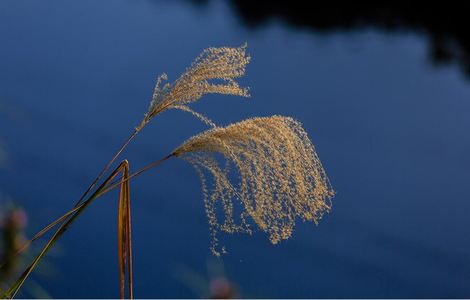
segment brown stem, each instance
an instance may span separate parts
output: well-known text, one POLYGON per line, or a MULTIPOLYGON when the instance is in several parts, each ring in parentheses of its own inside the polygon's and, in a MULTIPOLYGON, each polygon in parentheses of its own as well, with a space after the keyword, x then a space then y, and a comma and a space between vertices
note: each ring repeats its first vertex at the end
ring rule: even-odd
MULTIPOLYGON (((99 174, 90 185, 80 198, 75 204, 73 209, 62 216, 58 219, 48 225, 39 232, 32 238, 26 242, 16 251, 15 255, 18 255, 24 252, 31 244, 33 242, 39 238, 48 231, 52 228, 59 223, 64 222, 68 219, 68 217, 78 210, 81 206, 82 201, 83 201, 90 191, 94 188, 97 183, 103 176, 113 163, 125 149, 128 145, 142 128, 138 130, 136 129, 126 140, 117 152, 105 166, 99 174)), ((0 266, 1 269, 4 265, 3 262, 0 266)))
MULTIPOLYGON (((175 155, 172 153, 152 163, 121 180, 118 182, 111 182, 123 167, 124 162, 120 164, 90 197, 90 198, 83 202, 77 203, 74 208, 47 226, 34 236, 30 241, 26 242, 17 254, 18 254, 25 250, 30 244, 56 225, 61 223, 59 227, 52 237, 44 247, 41 252, 32 263, 24 272, 15 286, 10 289, 7 293, 10 297, 14 297, 26 279, 35 267, 52 246, 60 235, 64 233, 68 227, 81 213, 92 201, 115 188, 121 184, 157 166, 175 155)), ((132 276, 131 272, 132 268, 131 266, 132 262, 130 260, 129 268, 130 272, 128 276, 132 276)), ((129 295, 132 296, 132 280, 129 285, 131 294, 129 295)), ((129 250, 129 254, 132 255, 131 248, 129 250)), ((129 233, 129 240, 130 238, 130 231, 129 233)), ((130 215, 130 209, 129 211, 129 217, 130 215)))
MULTIPOLYGON (((81 202, 75 206, 69 211, 54 221, 49 224, 40 231, 34 235, 31 239, 24 243, 21 247, 16 253, 15 255, 18 255, 24 252, 33 242, 41 237, 56 225, 66 220, 70 216, 82 208, 85 202, 81 202)), ((97 197, 101 196, 107 193, 117 187, 121 182, 125 182, 158 165, 168 159, 175 155, 171 154, 165 157, 150 164, 138 171, 132 174, 126 179, 122 181, 115 181, 109 184, 108 187, 104 187, 98 190, 97 197)), ((0 265, 0 269, 1 267, 4 265, 0 265)))
POLYGON ((105 181, 100 186, 83 204, 79 210, 69 219, 63 222, 39 254, 33 261, 30 265, 23 273, 14 285, 7 291, 7 295, 8 295, 13 299, 27 278, 39 262, 44 256, 56 241, 67 229, 83 211, 90 203, 101 195, 100 192, 109 182, 113 180, 116 175, 120 172, 123 167, 123 163, 121 163, 105 181))
POLYGON ((156 161, 133 173, 126 179, 112 182, 107 188, 102 191, 98 194, 99 196, 108 192, 112 190, 118 186, 123 182, 128 181, 144 172, 145 172, 157 166, 175 155, 172 153, 156 161))
POLYGON ((105 166, 99 174, 80 198, 75 205, 76 206, 82 202, 89 192, 93 189, 96 184, 106 172, 112 164, 119 156, 125 149, 132 140, 137 134, 140 130, 135 130, 127 139, 123 144, 121 147, 111 159, 105 166))

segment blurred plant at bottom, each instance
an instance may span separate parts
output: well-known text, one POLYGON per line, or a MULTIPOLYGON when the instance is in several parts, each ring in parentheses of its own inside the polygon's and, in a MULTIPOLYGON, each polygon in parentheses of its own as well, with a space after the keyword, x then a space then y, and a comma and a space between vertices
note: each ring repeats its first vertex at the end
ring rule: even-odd
MULTIPOLYGON (((25 267, 29 259, 28 252, 18 255, 19 250, 27 240, 25 232, 28 224, 28 217, 24 209, 10 201, 1 201, 0 210, 0 286, 4 289, 12 279, 16 278, 25 267)), ((44 288, 32 279, 26 286, 23 296, 39 298, 50 298, 50 296, 44 288)), ((51 275, 53 270, 47 262, 42 269, 41 275, 42 277, 51 275)))
MULTIPOLYGON (((28 223, 28 216, 24 209, 16 204, 10 198, 3 195, 0 190, 0 288, 0 292, 13 280, 15 279, 26 266, 31 257, 27 252, 18 255, 18 252, 27 240, 26 231, 28 223)), ((37 298, 52 298, 43 287, 32 279, 26 286, 22 295, 37 298)), ((22 118, 22 112, 15 107, 0 100, 0 115, 9 117, 12 120, 18 121, 18 117, 22 118)), ((6 167, 8 163, 8 154, 6 150, 6 144, 0 136, 0 168, 6 167)), ((54 273, 54 268, 46 261, 44 266, 40 269, 39 276, 44 277, 51 277, 54 273)), ((4 298, 3 292, 0 297, 4 298)))
POLYGON ((198 297, 204 299, 238 299, 243 298, 239 287, 236 282, 228 278, 226 274, 223 262, 219 259, 209 259, 207 262, 207 269, 206 274, 201 273, 187 266, 181 265, 177 267, 174 273, 174 277, 187 287, 198 297))

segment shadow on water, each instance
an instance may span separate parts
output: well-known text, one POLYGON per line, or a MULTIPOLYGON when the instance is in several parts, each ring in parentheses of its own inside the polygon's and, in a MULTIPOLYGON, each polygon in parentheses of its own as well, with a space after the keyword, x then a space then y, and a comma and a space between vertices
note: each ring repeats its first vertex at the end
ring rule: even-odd
MULTIPOLYGON (((369 28, 374 28, 389 32, 412 32, 426 35, 429 40, 429 55, 435 65, 451 63, 458 63, 467 76, 470 76, 470 36, 467 29, 470 25, 470 19, 468 15, 470 4, 465 2, 456 2, 451 5, 443 5, 439 3, 426 3, 426 5, 411 5, 406 2, 374 3, 343 3, 339 4, 335 2, 315 2, 296 0, 289 1, 271 0, 250 1, 246 0, 230 0, 231 6, 238 16, 248 28, 255 29, 273 20, 280 20, 291 26, 310 29, 318 33, 328 34, 339 31, 351 31, 369 28)), ((211 1, 205 0, 192 0, 191 2, 199 7, 211 1)))

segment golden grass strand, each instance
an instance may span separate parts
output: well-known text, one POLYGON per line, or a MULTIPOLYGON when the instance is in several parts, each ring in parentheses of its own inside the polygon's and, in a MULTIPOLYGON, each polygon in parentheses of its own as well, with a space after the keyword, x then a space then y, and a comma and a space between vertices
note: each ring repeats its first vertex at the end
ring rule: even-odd
POLYGON ((188 110, 186 105, 199 100, 203 95, 213 93, 229 95, 236 95, 245 97, 249 96, 247 88, 242 88, 234 79, 244 75, 246 66, 249 62, 250 58, 246 53, 246 45, 236 48, 227 47, 213 48, 207 48, 197 57, 189 68, 172 84, 162 82, 168 79, 166 74, 159 75, 154 91, 151 102, 142 122, 136 129, 138 131, 148 123, 154 115, 171 108, 176 108, 188 110))
POLYGON ((191 113, 194 116, 207 125, 212 127, 216 127, 216 124, 210 119, 204 115, 193 110, 189 107, 185 105, 175 105, 173 108, 181 110, 187 112, 191 113))
POLYGON ((212 239, 211 250, 217 255, 221 252, 217 251, 218 242, 215 235, 219 231, 230 232, 252 232, 245 218, 249 215, 262 231, 268 233, 270 241, 274 244, 291 236, 297 218, 317 223, 331 207, 330 199, 334 193, 313 145, 299 122, 291 118, 280 116, 250 119, 224 127, 217 127, 189 139, 174 151, 174 155, 181 157, 191 163, 199 173, 202 182, 206 213, 208 217, 212 239), (240 219, 240 224, 236 224, 234 216, 234 199, 241 201, 243 209, 240 219), (240 178, 237 186, 232 185, 229 178, 230 166, 235 166, 240 178), (210 174, 213 179, 213 187, 209 193, 206 184, 205 173, 210 174), (219 202, 222 208, 224 221, 220 221, 216 213, 216 206, 219 202), (217 154, 222 154, 228 163, 222 169, 217 159, 217 154))

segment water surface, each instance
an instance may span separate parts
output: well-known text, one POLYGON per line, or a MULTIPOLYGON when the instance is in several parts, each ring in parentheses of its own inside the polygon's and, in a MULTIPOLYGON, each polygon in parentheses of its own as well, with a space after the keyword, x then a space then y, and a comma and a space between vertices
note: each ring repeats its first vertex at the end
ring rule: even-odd
MULTIPOLYGON (((467 78, 456 63, 437 68, 430 63, 427 37, 417 32, 403 30, 390 32, 371 27, 323 32, 288 25, 276 17, 255 28, 246 27, 226 1, 212 1, 201 5, 180 1, 9 1, 0 2, 0 102, 9 109, 0 118, 0 134, 9 162, 0 169, 1 192, 18 200, 30 214, 31 234, 71 207, 103 165, 140 120, 147 107, 157 75, 165 71, 173 81, 205 47, 212 46, 238 46, 247 41, 252 60, 242 84, 251 87, 251 99, 210 95, 193 106, 220 124, 228 124, 248 117, 278 114, 291 116, 301 121, 315 145, 337 194, 332 211, 318 226, 299 223, 291 239, 273 247, 263 233, 246 236, 221 236, 229 252, 221 258, 228 277, 240 287, 242 297, 335 297, 469 297, 470 275, 470 201, 470 139, 469 134, 470 86, 467 78)), ((186 162, 173 160, 133 182, 133 209, 135 293, 137 297, 197 297, 188 283, 181 280, 178 273, 182 266, 205 276, 210 255, 208 229, 197 175, 186 162)), ((57 275, 50 278, 34 277, 54 297, 118 297, 116 243, 117 193, 97 201, 61 241, 59 250, 47 260, 57 269, 57 275)), ((157 118, 139 135, 126 154, 134 170, 166 154, 187 138, 206 128, 187 113, 170 111, 157 118)))

